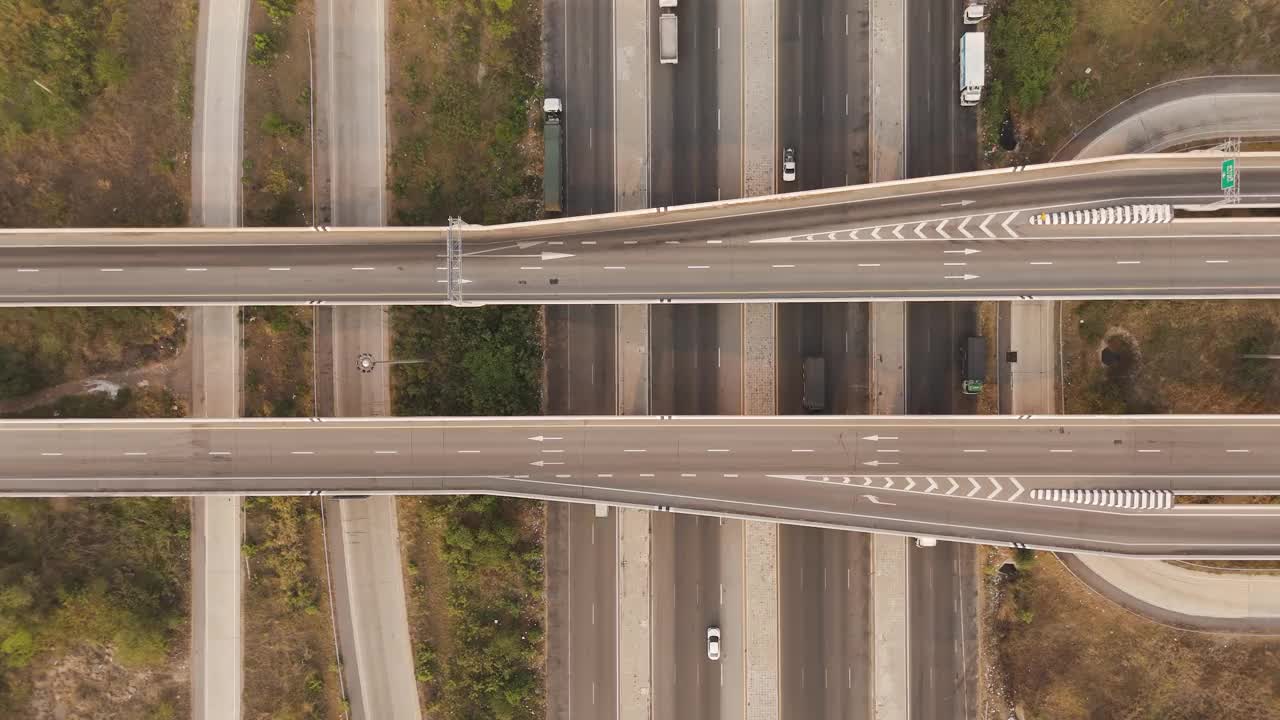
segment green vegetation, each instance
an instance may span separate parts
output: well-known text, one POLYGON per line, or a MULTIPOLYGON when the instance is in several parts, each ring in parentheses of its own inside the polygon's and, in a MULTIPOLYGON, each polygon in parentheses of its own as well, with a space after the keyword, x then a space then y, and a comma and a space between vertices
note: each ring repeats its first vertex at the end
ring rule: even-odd
POLYGON ((86 377, 92 374, 132 367, 173 357, 185 339, 185 323, 175 310, 171 308, 122 307, 118 308, 18 308, 0 310, 0 400, 22 396, 65 381, 86 377))
POLYGON ((490 306, 463 309, 432 306, 399 306, 391 308, 395 360, 426 358, 426 363, 395 366, 392 380, 395 415, 535 415, 540 409, 542 354, 539 308, 530 306, 490 306))
POLYGON ((150 388, 136 388, 123 387, 113 396, 106 393, 90 393, 63 397, 50 404, 12 414, 6 417, 21 418, 178 418, 187 416, 188 410, 185 402, 176 397, 168 389, 150 388))
POLYGON ((0 0, 0 19, 4 22, 0 36, 0 112, 0 143, 9 147, 19 138, 36 131, 69 132, 78 125, 88 104, 102 92, 117 87, 127 79, 130 70, 126 61, 125 31, 128 18, 125 0, 62 0, 56 4, 37 0, 0 0))
MULTIPOLYGON (((433 717, 456 718, 533 719, 545 716, 541 670, 543 639, 543 560, 541 547, 542 503, 489 496, 460 496, 445 498, 405 498, 403 502, 414 511, 409 535, 423 534, 442 539, 443 578, 431 578, 446 582, 445 601, 449 617, 448 637, 438 639, 443 648, 434 646, 431 638, 418 636, 415 645, 415 670, 426 700, 426 714, 433 717)), ((424 585, 414 566, 410 566, 410 603, 421 602, 424 585)))
POLYGON ((306 129, 305 125, 300 122, 288 120, 275 111, 269 111, 264 117, 261 124, 261 129, 268 135, 276 138, 287 137, 295 139, 302 137, 306 129))
POLYGON ((0 673, 0 715, 7 717, 32 717, 29 707, 36 671, 57 663, 61 657, 87 646, 113 649, 115 662, 129 670, 158 669, 165 665, 171 652, 185 647, 189 573, 189 519, 186 500, 132 499, 55 501, 0 498, 0 673))
POLYGON ((243 343, 245 350, 245 387, 244 414, 248 417, 298 417, 314 415, 312 339, 312 308, 284 306, 256 306, 242 308, 243 343))
POLYGON ((280 25, 293 16, 296 10, 296 6, 297 0, 259 0, 260 4, 274 25, 280 25))
POLYGON ((254 32, 251 37, 248 60, 253 65, 264 67, 271 65, 275 60, 279 50, 280 40, 275 32, 254 32))
POLYGON ((988 63, 991 79, 983 98, 983 116, 988 144, 992 144, 1007 110, 1021 115, 1037 108, 1047 93, 1057 66, 1075 27, 1075 11, 1070 0, 1010 0, 994 17, 990 25, 988 63))
POLYGON ((1089 301, 1064 305, 1062 326, 1066 412, 1112 414, 1135 413, 1252 413, 1280 411, 1280 361, 1244 358, 1246 354, 1280 354, 1280 303, 1273 301, 1089 301))
POLYGON ((534 0, 483 0, 454 3, 437 0, 392 0, 390 53, 397 59, 391 84, 392 148, 389 186, 395 198, 394 222, 406 225, 441 225, 453 214, 474 222, 492 223, 533 219, 541 214, 541 148, 535 129, 540 91, 540 4, 534 0))

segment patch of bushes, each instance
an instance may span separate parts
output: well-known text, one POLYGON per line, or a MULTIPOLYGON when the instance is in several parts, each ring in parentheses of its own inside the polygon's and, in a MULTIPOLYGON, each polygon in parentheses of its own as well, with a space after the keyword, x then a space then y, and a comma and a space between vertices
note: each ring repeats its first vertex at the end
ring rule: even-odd
MULTIPOLYGON (((1075 12, 1070 0, 1011 0, 991 21, 989 64, 992 76, 984 106, 984 114, 1001 118, 1008 107, 1020 112, 1027 112, 1037 107, 1046 94, 1058 63, 1075 27, 1075 12)), ((1081 86, 1081 92, 1087 92, 1087 86, 1081 86)))
POLYGON ((542 357, 539 308, 532 306, 488 306, 477 308, 457 308, 434 306, 398 306, 391 308, 391 321, 394 331, 394 360, 426 359, 423 364, 399 365, 393 368, 395 414, 419 416, 504 415, 536 415, 540 408, 542 357))
POLYGON ((244 502, 247 509, 264 512, 266 517, 260 542, 246 542, 243 552, 253 566, 253 582, 266 582, 274 586, 274 597, 280 599, 288 610, 313 614, 319 611, 319 590, 309 578, 305 530, 305 524, 317 521, 318 515, 313 506, 307 505, 298 498, 272 496, 268 497, 246 497, 244 502))
POLYGON ((252 34, 251 39, 248 59, 251 64, 261 67, 269 66, 274 62, 279 51, 280 39, 274 32, 258 32, 252 34))
POLYGON ((123 83, 129 75, 125 51, 125 31, 128 20, 125 0, 62 0, 52 3, 35 0, 3 0, 0 5, 3 30, 0 34, 0 138, 6 144, 37 131, 67 132, 75 128, 89 102, 105 90, 123 83))
POLYGON ((263 132, 272 137, 279 138, 285 137, 295 139, 302 137, 305 130, 304 123, 288 120, 278 113, 270 110, 264 116, 260 126, 263 132))
POLYGON ((273 24, 278 25, 282 24, 293 15, 296 9, 296 0, 259 0, 260 4, 263 8, 273 24))
POLYGON ((185 402, 174 395, 167 389, 147 387, 136 388, 124 387, 113 395, 105 392, 99 392, 62 397, 50 404, 5 416, 15 418, 43 419, 58 418, 178 418, 187 416, 188 409, 185 402))
POLYGON ((114 649, 116 660, 126 667, 157 668, 165 663, 173 643, 181 644, 185 633, 189 571, 189 519, 186 500, 157 499, 65 500, 59 501, 0 498, 0 660, 0 715, 19 718, 26 709, 20 705, 30 690, 30 670, 43 656, 61 654, 85 643, 114 649))

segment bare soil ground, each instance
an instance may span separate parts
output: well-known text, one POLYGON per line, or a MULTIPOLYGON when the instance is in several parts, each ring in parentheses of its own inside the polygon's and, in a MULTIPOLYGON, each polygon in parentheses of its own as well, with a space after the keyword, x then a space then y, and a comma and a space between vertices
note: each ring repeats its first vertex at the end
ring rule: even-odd
POLYGON ((1022 143, 1015 155, 991 151, 995 138, 987 138, 988 161, 993 167, 1021 162, 1045 162, 1073 135, 1117 103, 1150 86, 1175 79, 1216 74, 1267 73, 1280 70, 1280 0, 1072 0, 1076 14, 1075 29, 1052 78, 1046 99, 1032 112, 1016 118, 1022 143))
POLYGON ((315 310, 311 307, 261 306, 241 308, 244 349, 244 407, 246 417, 306 417, 315 415, 312 339, 312 323, 315 310))
POLYGON ((30 227, 179 226, 187 223, 191 187, 190 158, 194 45, 198 8, 194 0, 129 0, 126 10, 124 59, 129 72, 125 81, 92 101, 78 129, 65 136, 41 132, 0 151, 0 227, 30 227))
POLYGON ((1180 631, 1146 621, 1093 593, 1071 575, 1052 554, 1041 553, 1029 560, 1024 556, 1017 571, 1007 574, 997 571, 1001 563, 1012 559, 1005 549, 984 548, 984 559, 988 572, 983 587, 984 664, 989 671, 984 680, 983 720, 1006 720, 1015 707, 1021 718, 1053 720, 1125 719, 1202 720, 1213 718, 1242 718, 1274 720, 1280 716, 1280 640, 1180 631))
POLYGON ((1067 414, 1182 413, 1264 413, 1280 411, 1280 361, 1242 358, 1246 354, 1280 354, 1280 301, 1094 301, 1066 303, 1063 308, 1063 380, 1067 414), (1103 364, 1104 349, 1109 357, 1110 367, 1103 364))
POLYGON ((311 165, 311 64, 307 32, 315 26, 312 0, 298 0, 292 15, 273 23, 260 2, 253 2, 250 17, 249 61, 246 67, 243 162, 243 213, 245 225, 253 226, 307 226, 313 224, 311 165), (260 53, 254 50, 255 37, 270 37, 275 50, 260 53))
POLYGON ((326 571, 318 498, 263 497, 245 499, 247 580, 244 601, 244 720, 274 720, 278 718, 302 718, 336 720, 344 717, 326 582, 326 571))

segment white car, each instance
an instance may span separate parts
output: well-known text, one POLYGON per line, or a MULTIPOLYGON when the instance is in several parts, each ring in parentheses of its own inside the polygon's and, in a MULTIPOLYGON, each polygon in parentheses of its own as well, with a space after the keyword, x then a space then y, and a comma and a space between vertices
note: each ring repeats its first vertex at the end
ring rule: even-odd
POLYGON ((721 647, 720 628, 713 626, 707 629, 707 658, 716 662, 720 659, 721 647))
POLYGON ((794 149, 788 148, 784 150, 783 167, 783 178, 784 182, 792 182, 796 180, 796 165, 794 149))

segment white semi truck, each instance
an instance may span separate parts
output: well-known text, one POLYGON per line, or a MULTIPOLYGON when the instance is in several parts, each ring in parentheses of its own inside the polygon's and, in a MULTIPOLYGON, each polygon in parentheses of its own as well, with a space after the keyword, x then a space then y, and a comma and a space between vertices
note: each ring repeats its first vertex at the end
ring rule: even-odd
POLYGON ((661 64, 678 64, 678 22, 676 11, 678 0, 658 0, 660 12, 658 20, 659 28, 659 55, 661 64))
POLYGON ((959 64, 960 68, 959 84, 960 88, 960 105, 965 107, 977 105, 981 98, 985 80, 985 34, 980 32, 968 32, 961 35, 959 64))

